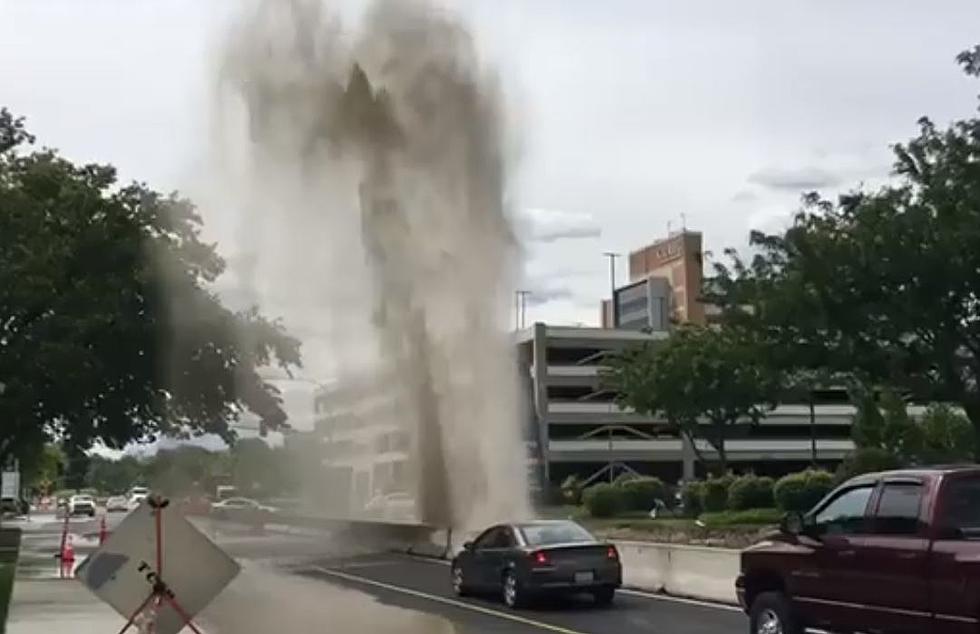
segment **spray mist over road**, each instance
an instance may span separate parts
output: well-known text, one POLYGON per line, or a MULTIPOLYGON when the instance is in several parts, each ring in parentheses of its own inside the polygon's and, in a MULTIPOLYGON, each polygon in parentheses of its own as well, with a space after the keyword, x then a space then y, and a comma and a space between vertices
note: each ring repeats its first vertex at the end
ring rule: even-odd
POLYGON ((506 209, 506 135, 496 83, 480 66, 471 36, 453 15, 417 2, 378 2, 369 9, 359 27, 348 31, 326 5, 314 0, 271 0, 248 5, 230 38, 216 102, 215 144, 219 151, 219 198, 240 216, 238 276, 263 310, 284 315, 287 327, 304 341, 305 366, 342 384, 354 381, 388 402, 363 423, 398 425, 414 438, 411 481, 423 522, 463 526, 528 514, 525 454, 521 437, 519 390, 506 321, 520 255, 506 209))

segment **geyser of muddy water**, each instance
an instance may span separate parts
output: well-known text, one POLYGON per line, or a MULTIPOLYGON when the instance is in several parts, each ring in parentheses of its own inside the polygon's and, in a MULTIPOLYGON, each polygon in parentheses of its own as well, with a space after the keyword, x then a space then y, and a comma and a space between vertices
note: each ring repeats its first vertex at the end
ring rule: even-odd
POLYGON ((266 313, 283 315, 287 328, 302 339, 307 373, 361 388, 356 426, 390 425, 406 430, 413 439, 409 472, 399 484, 416 494, 419 519, 437 525, 469 526, 528 514, 525 456, 513 345, 508 332, 508 308, 520 257, 506 208, 506 138, 496 81, 481 67, 470 35, 454 15, 419 2, 376 2, 357 28, 347 30, 327 6, 314 0, 270 0, 248 4, 230 37, 218 92, 215 137, 221 175, 215 181, 221 202, 237 211, 240 229, 236 273, 266 313))

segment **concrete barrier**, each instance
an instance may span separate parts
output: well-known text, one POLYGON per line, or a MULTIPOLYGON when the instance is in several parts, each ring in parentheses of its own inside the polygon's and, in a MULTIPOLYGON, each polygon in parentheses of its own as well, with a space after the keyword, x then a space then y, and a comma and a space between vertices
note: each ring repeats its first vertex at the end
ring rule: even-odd
POLYGON ((664 592, 672 595, 735 604, 736 600, 734 584, 740 568, 739 550, 730 549, 642 542, 615 542, 622 558, 625 586, 652 592, 664 592))

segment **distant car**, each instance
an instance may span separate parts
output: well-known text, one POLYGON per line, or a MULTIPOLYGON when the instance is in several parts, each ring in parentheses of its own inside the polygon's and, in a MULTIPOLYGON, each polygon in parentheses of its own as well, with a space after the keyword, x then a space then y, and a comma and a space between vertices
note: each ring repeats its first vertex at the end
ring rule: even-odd
POLYGON ((365 512, 369 517, 391 521, 411 522, 415 520, 417 515, 415 499, 406 493, 399 492, 376 496, 365 506, 365 512))
POLYGON ((499 525, 487 529, 472 542, 468 542, 452 561, 451 578, 454 591, 459 596, 484 592, 499 592, 505 604, 513 609, 523 607, 536 597, 544 595, 590 593, 598 605, 608 605, 613 601, 616 589, 621 585, 622 571, 619 554, 614 545, 598 540, 579 524, 564 519, 499 525))
POLYGON ((134 509, 141 505, 148 497, 148 493, 144 492, 138 493, 133 493, 130 497, 127 504, 129 509, 134 509))
POLYGON ((254 500, 241 497, 232 497, 211 504, 211 514, 220 519, 225 519, 235 517, 259 518, 274 514, 276 510, 271 507, 263 505, 254 500))
POLYGON ((86 495, 75 495, 68 499, 67 514, 72 516, 79 515, 87 515, 94 518, 96 511, 96 505, 92 496, 86 495))
POLYGON ((26 515, 29 513, 30 505, 26 500, 9 497, 0 498, 0 513, 12 515, 26 515))
POLYGON ((110 496, 106 502, 106 508, 107 512, 126 512, 130 508, 128 500, 123 496, 110 496))

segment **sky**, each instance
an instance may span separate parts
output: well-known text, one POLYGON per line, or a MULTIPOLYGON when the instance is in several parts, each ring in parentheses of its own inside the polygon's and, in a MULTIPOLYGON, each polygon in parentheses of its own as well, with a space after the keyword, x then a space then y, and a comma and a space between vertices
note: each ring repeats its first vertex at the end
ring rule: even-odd
MULTIPOLYGON (((803 190, 817 189, 828 195, 883 181, 891 165, 890 144, 914 136, 919 116, 928 115, 941 124, 976 112, 978 83, 963 75, 954 62, 955 54, 980 42, 980 4, 974 0, 796 0, 693 0, 669 3, 647 0, 446 0, 471 27, 485 66, 497 72, 520 151, 511 167, 509 196, 526 245, 525 287, 531 290, 527 320, 562 324, 598 324, 600 298, 608 295, 609 277, 604 251, 627 253, 682 226, 703 232, 706 249, 720 255, 725 246, 744 248, 750 228, 778 229, 793 215, 803 190)), ((0 104, 25 117, 42 143, 57 147, 72 159, 113 163, 125 179, 139 179, 161 190, 194 191, 208 143, 208 106, 218 52, 230 18, 245 3, 229 0, 0 0, 0 104)), ((347 21, 355 20, 365 3, 350 0, 330 3, 347 21)), ((217 221, 206 229, 222 250, 234 250, 217 221)))

